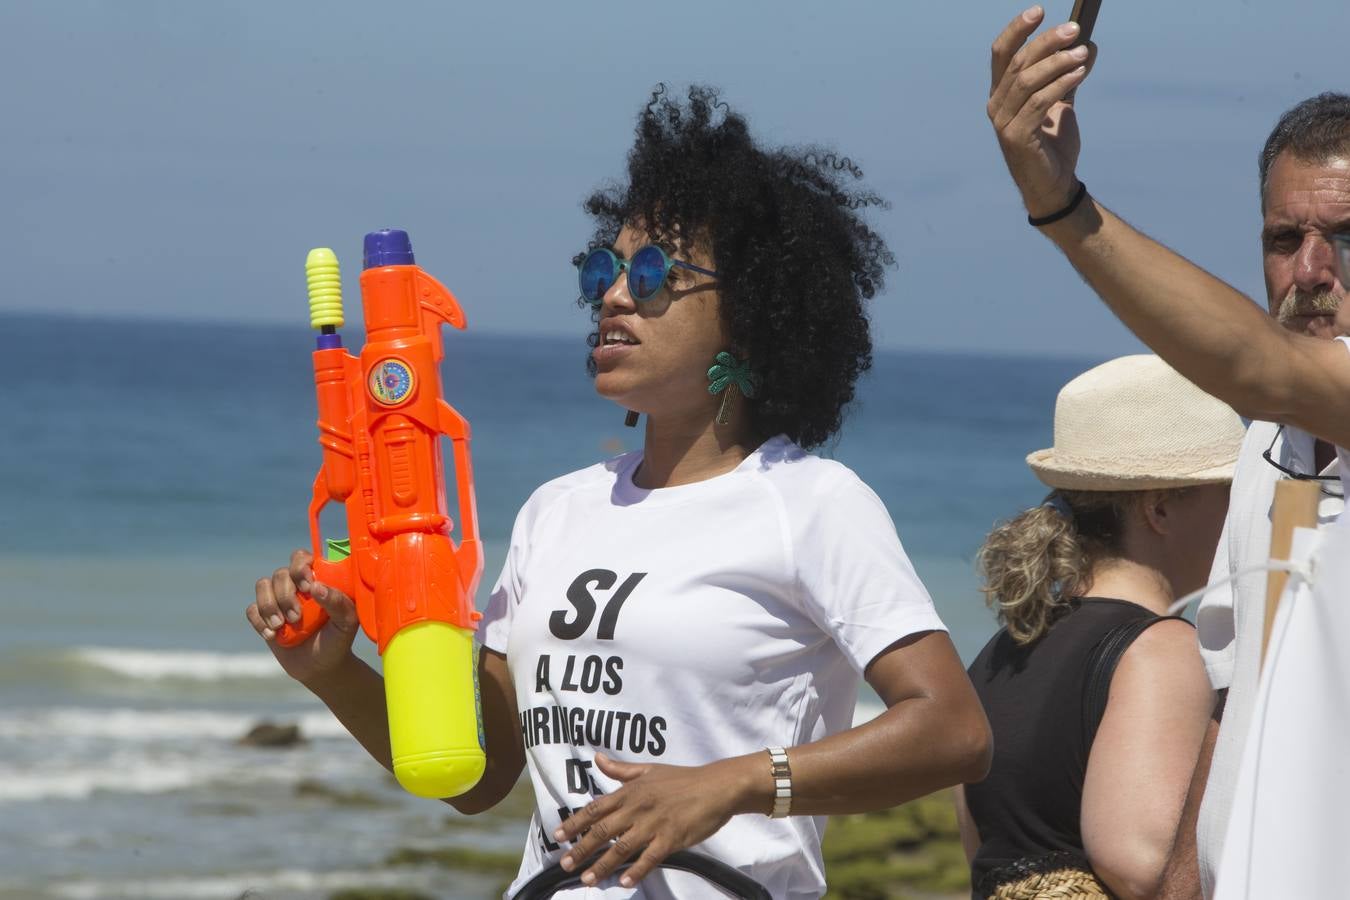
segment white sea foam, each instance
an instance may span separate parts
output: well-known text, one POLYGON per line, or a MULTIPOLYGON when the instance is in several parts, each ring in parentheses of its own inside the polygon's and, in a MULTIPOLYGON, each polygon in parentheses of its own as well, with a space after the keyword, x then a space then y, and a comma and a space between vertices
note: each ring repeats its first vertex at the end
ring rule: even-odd
POLYGON ((184 790, 225 786, 236 795, 263 786, 265 795, 274 791, 270 786, 293 784, 306 777, 340 781, 350 778, 369 778, 372 764, 353 746, 350 753, 321 752, 314 749, 287 751, 285 763, 259 757, 256 751, 226 745, 208 753, 193 750, 136 752, 127 749, 96 759, 73 759, 29 761, 16 765, 0 764, 0 807, 10 803, 56 800, 84 800, 96 794, 151 795, 184 790))
POLYGON ((178 760, 173 762, 150 763, 142 760, 137 767, 108 765, 79 768, 64 768, 59 771, 35 771, 29 767, 14 769, 0 765, 0 803, 58 799, 84 799, 99 791, 142 794, 162 793, 222 779, 234 769, 216 762, 178 760))
POLYGON ((215 900, 219 898, 238 898, 247 891, 257 892, 261 896, 267 896, 269 892, 290 891, 327 892, 357 887, 387 888, 416 886, 424 878, 416 873, 379 873, 356 871, 338 871, 316 872, 294 869, 262 873, 241 873, 222 876, 200 876, 154 879, 118 880, 76 880, 54 883, 47 888, 50 894, 72 900, 109 900, 113 898, 166 898, 170 900, 215 900))
MULTIPOLYGON (((146 710, 129 708, 105 709, 70 707, 70 708, 23 710, 0 715, 0 739, 53 742, 74 738, 103 739, 125 743, 140 743, 203 739, 232 740, 241 737, 262 718, 255 714, 184 709, 146 710)), ((294 721, 299 725, 302 735, 312 738, 326 738, 342 736, 347 733, 331 714, 325 711, 313 711, 290 717, 280 716, 276 721, 294 721)))
MULTIPOLYGON (((0 759, 13 760, 0 766, 0 803, 52 799, 80 799, 101 791, 139 794, 167 792, 219 782, 240 783, 295 780, 297 767, 258 765, 258 750, 236 744, 260 719, 258 715, 220 711, 60 708, 49 710, 19 710, 0 715, 0 759)), ((327 711, 319 710, 274 719, 298 724, 303 737, 320 740, 345 737, 345 730, 327 711)), ((287 752, 310 767, 344 768, 360 754, 333 754, 332 745, 297 748, 287 752)))
POLYGON ((200 651, 170 651, 107 647, 78 647, 72 653, 80 664, 112 672, 124 678, 155 681, 173 679, 196 681, 217 681, 225 679, 286 679, 285 675, 269 652, 223 653, 200 651))
POLYGON ((152 759, 125 760, 85 766, 63 766, 56 770, 0 766, 0 807, 10 803, 59 800, 84 800, 96 794, 150 795, 226 784, 233 792, 250 786, 294 784, 304 775, 344 778, 370 772, 370 764, 364 760, 310 759, 307 765, 283 766, 258 765, 236 758, 217 758, 211 759, 152 759))

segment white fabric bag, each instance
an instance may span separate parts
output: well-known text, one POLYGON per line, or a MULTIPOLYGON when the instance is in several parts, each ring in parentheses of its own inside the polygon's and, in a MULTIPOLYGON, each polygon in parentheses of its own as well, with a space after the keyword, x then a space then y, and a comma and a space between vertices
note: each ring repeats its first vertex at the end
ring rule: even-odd
POLYGON ((1295 573, 1290 578, 1276 618, 1245 745, 1217 881, 1215 900, 1263 900, 1280 897, 1350 897, 1350 870, 1344 857, 1350 847, 1350 517, 1343 516, 1339 524, 1319 530, 1297 529, 1291 556, 1300 565, 1312 559, 1312 583, 1295 573))

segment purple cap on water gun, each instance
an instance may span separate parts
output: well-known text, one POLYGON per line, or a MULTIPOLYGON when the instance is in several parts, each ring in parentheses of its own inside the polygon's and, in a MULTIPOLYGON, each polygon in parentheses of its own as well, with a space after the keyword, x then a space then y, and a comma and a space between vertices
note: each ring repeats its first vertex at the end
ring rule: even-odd
POLYGON ((415 265, 414 256, 410 240, 406 231, 399 229, 384 229, 364 235, 363 269, 395 265, 415 265))

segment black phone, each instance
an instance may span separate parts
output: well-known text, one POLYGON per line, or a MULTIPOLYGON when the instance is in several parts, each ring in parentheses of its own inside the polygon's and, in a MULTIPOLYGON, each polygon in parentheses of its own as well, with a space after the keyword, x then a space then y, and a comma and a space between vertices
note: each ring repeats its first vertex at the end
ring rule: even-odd
POLYGON ((1075 45, 1087 43, 1091 38, 1101 5, 1102 0, 1076 0, 1069 20, 1079 24, 1081 30, 1075 45))

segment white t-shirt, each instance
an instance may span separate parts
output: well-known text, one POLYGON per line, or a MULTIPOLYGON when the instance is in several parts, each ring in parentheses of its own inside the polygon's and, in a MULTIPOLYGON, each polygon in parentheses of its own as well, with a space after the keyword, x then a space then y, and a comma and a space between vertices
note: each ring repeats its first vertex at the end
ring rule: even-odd
MULTIPOLYGON (((1350 491, 1350 448, 1337 446, 1343 492, 1350 491)), ((1350 337, 1338 337, 1337 340, 1344 344, 1348 352, 1350 352, 1350 337)), ((1350 525, 1350 516, 1342 515, 1342 521, 1350 525)))
MULTIPOLYGON (((514 890, 564 852, 551 839, 564 814, 619 786, 592 764, 597 749, 622 761, 694 766, 778 746, 802 745, 850 727, 862 671, 879 653, 907 635, 945 629, 903 549, 882 501, 845 466, 807 454, 782 435, 765 443, 731 472, 696 484, 644 491, 631 481, 642 454, 631 453, 554 480, 536 490, 517 517, 504 568, 478 632, 485 647, 505 654, 514 682, 528 764, 537 802, 514 890)), ((695 851, 716 857, 755 878, 776 898, 817 898, 826 888, 820 849, 825 818, 738 815, 695 851)), ((631 891, 611 880, 601 889, 577 889, 558 896, 668 898, 723 896, 692 875, 659 869, 631 891)))
MULTIPOLYGON (((1197 826, 1197 844, 1203 895, 1212 896, 1259 682, 1267 574, 1258 570, 1206 593, 1195 619, 1202 654, 1213 688, 1229 690, 1197 826)), ((1314 471, 1314 437, 1299 429, 1266 422, 1252 422, 1241 448, 1231 492, 1229 510, 1210 576, 1211 583, 1227 579, 1240 570, 1263 563, 1269 556, 1271 533, 1270 513, 1276 484, 1284 476, 1262 456, 1269 447, 1273 460, 1296 472, 1314 471)), ((1334 489, 1323 491, 1318 512, 1321 526, 1337 520, 1345 504, 1334 489)), ((1338 448, 1339 458, 1319 473, 1333 478, 1339 470, 1343 484, 1350 479, 1350 461, 1345 450, 1338 448)))

